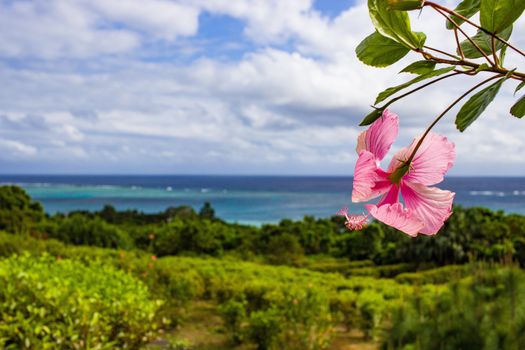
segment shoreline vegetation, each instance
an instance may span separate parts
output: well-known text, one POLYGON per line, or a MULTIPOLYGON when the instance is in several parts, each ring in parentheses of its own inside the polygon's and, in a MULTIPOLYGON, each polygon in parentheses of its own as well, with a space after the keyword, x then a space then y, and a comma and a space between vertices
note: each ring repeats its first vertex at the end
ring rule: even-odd
POLYGON ((382 349, 522 349, 525 343, 525 225, 525 216, 478 208, 454 207, 454 213, 437 235, 412 238, 376 221, 361 231, 345 232, 342 217, 283 221, 258 227, 227 223, 216 217, 212 206, 207 202, 198 213, 190 207, 169 208, 162 213, 146 214, 136 211, 118 211, 109 205, 96 212, 81 211, 50 216, 18 186, 0 186, 0 347, 7 349, 196 349, 321 350, 382 349))

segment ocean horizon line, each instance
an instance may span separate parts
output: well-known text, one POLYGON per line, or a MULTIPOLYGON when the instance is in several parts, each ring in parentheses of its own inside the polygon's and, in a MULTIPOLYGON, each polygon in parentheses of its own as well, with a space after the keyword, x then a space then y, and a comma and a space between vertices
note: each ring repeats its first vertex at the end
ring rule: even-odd
MULTIPOLYGON (((85 174, 77 173, 0 173, 0 177, 8 177, 12 176, 17 177, 36 177, 40 176, 53 177, 132 177, 232 177, 273 178, 292 178, 296 177, 303 178, 353 178, 353 175, 324 174, 318 175, 320 174, 166 174, 162 173, 156 174, 124 173, 119 174, 117 173, 83 173, 85 174)), ((454 175, 446 176, 445 178, 510 178, 525 178, 525 174, 523 175, 454 175)))

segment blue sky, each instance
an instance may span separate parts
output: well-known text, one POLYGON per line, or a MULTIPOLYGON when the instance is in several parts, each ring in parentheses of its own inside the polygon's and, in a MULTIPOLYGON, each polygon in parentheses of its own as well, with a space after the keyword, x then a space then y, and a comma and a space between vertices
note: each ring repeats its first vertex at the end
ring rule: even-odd
MULTIPOLYGON (((364 0, 128 0, 118 1, 96 0, 0 0, 0 129, 0 173, 227 174, 321 174, 350 175, 353 171, 358 124, 379 91, 408 78, 396 74, 404 65, 417 58, 413 55, 387 70, 365 67, 354 57, 355 46, 372 31, 364 0)), ((525 123, 509 116, 507 110, 514 98, 510 85, 476 125, 463 134, 455 131, 451 116, 436 129, 457 143, 457 161, 451 173, 455 175, 525 175, 525 123)), ((436 88, 391 107, 401 117, 401 132, 392 152, 406 145, 470 82, 459 80, 436 88)), ((429 33, 429 42, 447 47, 448 43, 442 21, 424 11, 413 19, 414 28, 429 33)), ((524 46, 524 24, 522 19, 514 31, 515 42, 524 46)), ((511 64, 521 65, 517 59, 509 57, 511 64)), ((452 6, 457 1, 441 1, 452 6)))

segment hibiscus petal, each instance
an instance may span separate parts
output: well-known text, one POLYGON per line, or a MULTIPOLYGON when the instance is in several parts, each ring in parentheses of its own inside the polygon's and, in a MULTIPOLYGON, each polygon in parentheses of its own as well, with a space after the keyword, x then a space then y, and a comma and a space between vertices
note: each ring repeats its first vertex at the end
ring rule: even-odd
POLYGON ((355 167, 353 183, 352 202, 364 202, 377 197, 386 192, 387 192, 391 185, 390 181, 386 177, 386 173, 377 168, 376 157, 371 152, 364 150, 359 156, 355 167))
POLYGON ((396 185, 391 185, 389 190, 381 199, 378 203, 377 206, 381 206, 385 204, 393 204, 399 202, 399 187, 396 185))
POLYGON ((381 118, 377 119, 369 128, 369 129, 359 134, 356 150, 359 155, 364 150, 371 152, 376 158, 378 162, 382 160, 388 152, 398 133, 399 123, 398 116, 388 110, 385 110, 381 118))
MULTIPOLYGON (((452 167, 455 156, 455 147, 453 143, 448 141, 446 137, 430 132, 426 137, 417 152, 411 164, 409 171, 403 178, 404 180, 429 186, 441 182, 445 173, 452 167)), ((389 167, 389 171, 391 172, 400 166, 402 162, 407 160, 411 155, 419 140, 417 137, 408 148, 404 148, 396 153, 389 167)))
POLYGON ((366 141, 367 131, 362 131, 358 136, 357 144, 356 149, 357 154, 359 154, 363 151, 369 151, 371 150, 367 149, 366 141))
POLYGON ((378 207, 378 206, 371 204, 365 205, 366 208, 374 218, 407 234, 413 237, 417 236, 418 232, 423 228, 423 223, 418 218, 414 216, 411 210, 403 208, 402 204, 398 202, 393 204, 385 204, 378 207))
POLYGON ((406 180, 401 183, 401 192, 406 206, 413 211, 414 215, 418 217, 424 224, 421 234, 433 235, 437 233, 452 213, 452 204, 455 194, 452 192, 433 187, 427 187, 421 184, 407 182, 406 180))

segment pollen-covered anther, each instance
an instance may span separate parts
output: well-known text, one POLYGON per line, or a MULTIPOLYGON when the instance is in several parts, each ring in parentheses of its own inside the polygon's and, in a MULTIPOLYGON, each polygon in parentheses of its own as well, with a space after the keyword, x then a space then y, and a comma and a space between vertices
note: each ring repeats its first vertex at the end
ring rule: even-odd
POLYGON ((348 214, 348 209, 345 207, 337 212, 337 215, 345 217, 346 220, 344 224, 347 229, 351 231, 359 230, 363 229, 366 225, 368 221, 369 215, 361 214, 348 214))
POLYGON ((345 226, 349 231, 359 230, 363 229, 366 225, 368 221, 368 215, 360 214, 362 215, 348 215, 347 217, 347 221, 345 222, 345 226))

